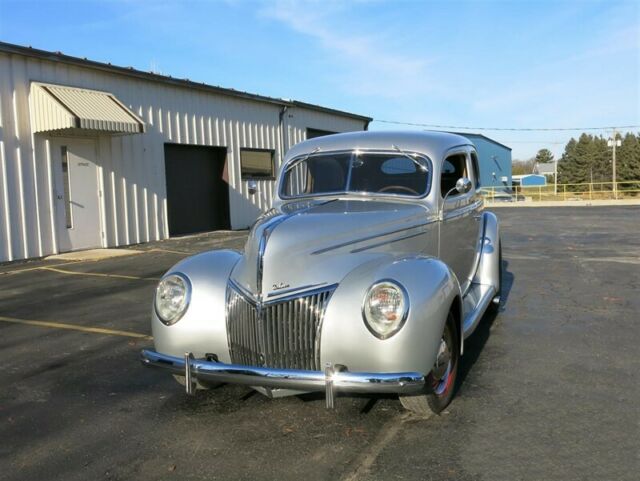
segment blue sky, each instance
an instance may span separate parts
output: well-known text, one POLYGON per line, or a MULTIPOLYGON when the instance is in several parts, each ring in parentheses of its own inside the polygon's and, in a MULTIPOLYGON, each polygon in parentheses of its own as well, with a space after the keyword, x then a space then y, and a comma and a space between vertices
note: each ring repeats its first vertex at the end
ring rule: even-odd
MULTIPOLYGON (((636 1, 442 1, 244 1, 201 1, 125 0, 101 2, 83 1, 0 1, 0 40, 141 69, 276 97, 291 98, 372 116, 376 119, 440 125, 529 128, 581 127, 640 124, 640 3, 636 1)), ((543 146, 560 155, 567 140, 580 132, 514 132, 484 131, 487 135, 513 147, 514 158, 528 158, 543 146)), ((401 127, 374 121, 370 129, 396 129, 401 127)))

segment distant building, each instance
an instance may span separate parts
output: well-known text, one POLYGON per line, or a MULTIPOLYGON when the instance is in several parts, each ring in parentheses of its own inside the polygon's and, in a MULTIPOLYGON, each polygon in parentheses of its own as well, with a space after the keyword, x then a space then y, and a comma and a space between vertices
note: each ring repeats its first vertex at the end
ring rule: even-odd
POLYGON ((503 187, 508 188, 512 183, 512 149, 505 145, 481 134, 475 133, 452 132, 469 139, 475 146, 478 152, 480 175, 480 183, 482 188, 495 188, 503 187))
POLYGON ((0 262, 36 257, 72 250, 142 243, 188 233, 245 228, 271 206, 276 171, 289 147, 308 138, 339 132, 366 130, 372 118, 296 101, 268 97, 74 57, 0 42, 0 262), (257 181, 257 194, 249 195, 248 182, 257 181))
POLYGON ((548 182, 553 181, 556 171, 556 162, 551 162, 549 163, 536 163, 533 173, 535 174, 544 175, 547 179, 548 182))
POLYGON ((514 186, 530 187, 535 186, 543 186, 547 185, 547 181, 545 175, 539 174, 526 174, 522 175, 516 175, 512 176, 512 181, 514 186))

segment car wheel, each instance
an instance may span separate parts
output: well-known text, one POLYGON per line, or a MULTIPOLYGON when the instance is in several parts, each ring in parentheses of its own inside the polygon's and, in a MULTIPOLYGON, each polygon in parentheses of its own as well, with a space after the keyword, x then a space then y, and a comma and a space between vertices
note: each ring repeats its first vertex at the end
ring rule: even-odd
POLYGON ((448 406, 454 395, 460 353, 455 316, 450 312, 442 335, 435 364, 426 377, 426 382, 430 389, 430 394, 408 395, 401 395, 400 400, 404 408, 422 416, 428 416, 432 414, 438 414, 448 406))
POLYGON ((499 276, 498 280, 498 284, 496 293, 491 302, 488 309, 492 312, 497 313, 499 309, 501 300, 502 286, 503 281, 502 256, 502 251, 501 242, 499 242, 498 270, 499 276))

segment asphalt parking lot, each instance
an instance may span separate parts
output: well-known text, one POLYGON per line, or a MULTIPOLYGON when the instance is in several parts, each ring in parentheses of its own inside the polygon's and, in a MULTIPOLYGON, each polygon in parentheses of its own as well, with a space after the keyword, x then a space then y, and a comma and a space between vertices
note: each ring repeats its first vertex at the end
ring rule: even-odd
POLYGON ((216 233, 138 246, 145 253, 94 262, 37 261, 0 266, 0 480, 172 479, 372 480, 418 479, 423 480, 637 480, 640 469, 640 207, 497 208, 502 225, 505 293, 503 305, 497 317, 486 318, 466 344, 457 396, 443 415, 421 420, 406 414, 394 397, 338 397, 336 410, 325 410, 322 396, 311 395, 271 400, 240 386, 225 386, 190 397, 167 374, 143 368, 137 359, 141 348, 152 345, 148 318, 156 279, 175 262, 192 253, 221 246, 243 248, 245 232, 216 233))

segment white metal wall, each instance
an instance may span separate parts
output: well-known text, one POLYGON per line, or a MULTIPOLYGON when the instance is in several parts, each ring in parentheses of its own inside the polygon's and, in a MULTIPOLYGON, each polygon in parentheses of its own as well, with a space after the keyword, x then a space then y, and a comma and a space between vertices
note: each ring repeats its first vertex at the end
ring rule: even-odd
MULTIPOLYGON (((29 101, 30 81, 36 81, 109 91, 146 122, 147 133, 127 136, 96 136, 98 163, 102 168, 104 192, 105 247, 144 242, 168 237, 164 151, 164 142, 227 147, 230 190, 230 216, 233 229, 248 227, 260 212, 270 207, 274 181, 260 181, 257 195, 248 196, 246 182, 241 181, 239 152, 241 147, 275 149, 276 165, 280 165, 281 137, 279 122, 280 106, 264 102, 249 100, 79 67, 62 63, 0 52, 0 261, 42 256, 57 252, 53 176, 49 136, 31 132, 29 101)), ((362 130, 365 122, 349 117, 336 115, 290 106, 284 117, 284 143, 287 148, 306 138, 306 127, 334 131, 362 130)))

